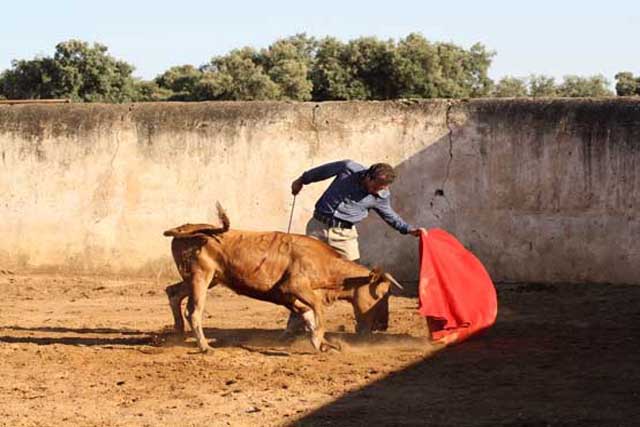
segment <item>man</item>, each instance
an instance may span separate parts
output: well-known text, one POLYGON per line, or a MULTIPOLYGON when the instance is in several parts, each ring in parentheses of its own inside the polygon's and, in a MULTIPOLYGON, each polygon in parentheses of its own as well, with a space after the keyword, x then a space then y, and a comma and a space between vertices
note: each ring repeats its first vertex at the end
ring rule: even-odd
MULTIPOLYGON (((354 261, 360 259, 358 235, 355 225, 367 217, 369 210, 373 209, 385 222, 402 234, 410 234, 417 237, 426 229, 413 227, 403 220, 391 207, 389 187, 396 177, 395 170, 387 163, 377 163, 368 168, 350 160, 343 160, 322 165, 305 172, 291 184, 292 195, 297 195, 305 185, 333 178, 333 181, 316 203, 313 216, 307 225, 306 234, 327 243, 347 259, 354 261)), ((293 334, 299 331, 303 322, 297 316, 290 314, 286 333, 293 334)))

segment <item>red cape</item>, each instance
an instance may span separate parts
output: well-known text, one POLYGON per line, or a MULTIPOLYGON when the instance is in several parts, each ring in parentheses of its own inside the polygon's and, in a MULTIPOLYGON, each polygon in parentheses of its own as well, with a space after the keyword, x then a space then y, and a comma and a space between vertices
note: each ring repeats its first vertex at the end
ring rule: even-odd
POLYGON ((421 234, 420 243, 419 313, 426 317, 434 340, 439 340, 448 343, 461 341, 491 326, 495 321, 497 314, 497 300, 495 288, 490 277, 479 260, 454 237, 441 229, 433 229, 421 234))

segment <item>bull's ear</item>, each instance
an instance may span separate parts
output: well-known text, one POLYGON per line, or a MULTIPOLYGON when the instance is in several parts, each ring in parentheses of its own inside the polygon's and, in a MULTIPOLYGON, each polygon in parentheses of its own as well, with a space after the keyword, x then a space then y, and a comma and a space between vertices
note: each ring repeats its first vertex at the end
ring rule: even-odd
POLYGON ((370 283, 376 283, 380 281, 384 273, 382 269, 378 266, 375 266, 371 271, 369 275, 369 279, 370 283))

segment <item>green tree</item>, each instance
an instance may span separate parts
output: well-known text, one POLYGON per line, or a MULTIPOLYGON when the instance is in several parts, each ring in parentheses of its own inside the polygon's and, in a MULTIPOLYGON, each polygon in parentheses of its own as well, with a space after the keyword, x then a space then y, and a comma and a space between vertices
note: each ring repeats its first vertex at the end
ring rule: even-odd
POLYGON ((2 78, 3 86, 2 90, 9 98, 24 99, 69 98, 76 101, 123 102, 134 100, 136 96, 135 82, 131 75, 134 67, 107 54, 107 47, 97 43, 92 46, 80 40, 70 40, 57 44, 54 57, 37 57, 32 60, 20 60, 12 62, 12 68, 4 72, 2 78))
POLYGON ((155 102, 171 100, 173 99, 175 95, 173 91, 159 86, 156 82, 152 81, 138 80, 134 80, 134 87, 135 95, 131 101, 138 102, 155 102))
POLYGON ((313 40, 307 38, 303 35, 299 35, 294 38, 278 40, 262 52, 262 61, 269 77, 273 82, 279 86, 281 99, 304 101, 311 99, 311 94, 313 86, 309 75, 311 62, 312 60, 311 56, 313 49, 313 40))
POLYGON ((79 40, 72 40, 58 44, 53 59, 60 71, 57 82, 65 96, 77 100, 93 102, 125 102, 133 100, 136 96, 132 74, 134 67, 123 61, 118 60, 107 54, 108 48, 98 43, 91 46, 87 43, 79 40))
POLYGON ((281 91, 277 84, 273 82, 262 66, 263 59, 255 49, 248 47, 237 49, 224 56, 215 57, 206 65, 202 69, 205 75, 196 89, 200 99, 225 100, 265 100, 276 99, 280 97, 281 91))
POLYGON ((194 100, 230 100, 234 99, 231 87, 234 83, 233 78, 230 74, 215 72, 204 72, 202 77, 196 84, 190 97, 194 100))
POLYGON ((374 37, 363 37, 351 41, 345 46, 344 55, 344 65, 353 71, 353 77, 361 84, 364 89, 365 99, 381 100, 397 98, 397 93, 396 86, 391 77, 394 71, 395 55, 395 46, 392 40, 386 41, 381 41, 374 37))
POLYGON ((0 79, 1 84, 0 91, 6 97, 10 99, 45 99, 58 98, 66 94, 59 86, 57 81, 61 72, 51 58, 36 57, 32 60, 13 60, 11 68, 3 72, 0 79))
POLYGON ((470 81, 465 78, 464 62, 465 58, 465 53, 463 49, 451 43, 437 43, 436 46, 440 70, 436 84, 438 88, 438 92, 437 96, 441 98, 465 98, 470 96, 470 81))
POLYGON ((493 81, 489 78, 488 73, 492 60, 496 53, 492 51, 487 50, 485 46, 480 43, 477 43, 471 46, 465 61, 465 70, 469 77, 471 90, 470 91, 470 97, 480 97, 487 96, 493 89, 493 81))
POLYGON ((393 71, 391 78, 396 87, 396 95, 400 98, 433 98, 439 96, 438 83, 442 78, 438 55, 436 47, 420 34, 413 33, 400 40, 397 46, 393 71))
POLYGON ((311 68, 315 57, 319 42, 314 37, 310 37, 303 33, 298 34, 282 39, 276 41, 273 45, 281 43, 293 45, 296 51, 295 57, 300 58, 305 61, 306 65, 311 68))
POLYGON ((558 88, 556 86, 554 78, 549 76, 533 74, 529 76, 529 92, 530 96, 535 97, 553 97, 557 96, 558 92, 558 88))
POLYGON ((572 75, 564 76, 564 81, 558 88, 558 92, 559 96, 568 97, 598 97, 611 96, 613 94, 609 88, 609 83, 603 75, 596 75, 588 77, 583 77, 572 75))
POLYGON ((382 99, 393 99, 403 97, 419 97, 428 98, 441 97, 452 98, 461 97, 484 96, 491 92, 492 82, 487 73, 494 53, 487 50, 478 43, 468 50, 449 43, 440 43, 432 44, 419 34, 413 33, 396 43, 392 40, 382 41, 372 37, 365 37, 353 40, 345 44, 334 38, 325 38, 319 42, 312 71, 313 91, 313 100, 382 99))
POLYGON ((635 78, 631 72, 620 72, 615 75, 616 83, 616 92, 618 96, 629 96, 640 95, 640 78, 635 78))
POLYGON ((438 97, 453 98, 485 96, 492 91, 493 82, 486 76, 494 54, 478 43, 468 49, 449 43, 432 43, 419 34, 413 33, 398 41, 364 37, 345 42, 329 37, 319 40, 300 34, 277 40, 266 49, 242 48, 214 58, 200 68, 189 65, 174 66, 149 82, 132 77, 133 67, 108 55, 106 46, 98 44, 90 45, 82 41, 72 40, 58 44, 54 56, 14 62, 13 67, 0 75, 0 95, 16 98, 39 98, 68 97, 74 100, 112 102, 166 100, 257 100, 275 99, 294 100, 380 100, 407 97, 433 98, 438 97))
POLYGON ((524 97, 528 96, 527 84, 525 79, 508 76, 501 79, 496 85, 493 92, 493 96, 498 97, 524 97))
POLYGON ((332 37, 328 37, 319 41, 311 73, 311 77, 313 85, 312 94, 312 98, 317 101, 334 100, 366 99, 367 94, 364 84, 356 78, 355 70, 348 67, 348 55, 346 45, 337 39, 332 37))
POLYGON ((461 98, 487 96, 492 89, 492 83, 487 74, 494 53, 486 50, 481 44, 476 44, 468 51, 451 43, 436 43, 441 71, 438 83, 438 96, 445 98, 461 98))
POLYGON ((387 99, 393 98, 396 91, 391 77, 393 73, 394 61, 394 44, 390 41, 381 41, 373 37, 365 37, 352 40, 345 44, 334 38, 325 38, 319 42, 312 74, 314 100, 387 99))
POLYGON ((159 88, 163 88, 172 92, 168 99, 186 101, 196 99, 194 95, 196 87, 203 77, 203 72, 192 65, 173 66, 172 67, 154 79, 159 88))

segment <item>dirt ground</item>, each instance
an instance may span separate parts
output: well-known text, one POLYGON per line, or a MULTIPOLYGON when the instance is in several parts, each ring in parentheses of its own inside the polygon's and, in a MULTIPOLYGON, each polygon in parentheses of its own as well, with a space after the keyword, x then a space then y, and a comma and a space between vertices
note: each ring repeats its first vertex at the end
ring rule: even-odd
POLYGON ((0 426, 179 426, 338 425, 517 426, 640 426, 640 287, 604 285, 557 285, 511 284, 498 286, 500 305, 498 323, 483 336, 443 349, 435 349, 425 342, 424 321, 417 314, 415 297, 392 297, 390 329, 363 343, 354 336, 350 306, 340 302, 328 310, 330 336, 344 344, 341 353, 316 354, 305 337, 288 344, 277 340, 287 316, 285 309, 236 295, 223 288, 210 290, 204 326, 215 350, 207 354, 197 354, 194 341, 172 342, 166 331, 172 319, 163 289, 167 283, 156 280, 49 275, 25 275, 0 272, 0 426))

